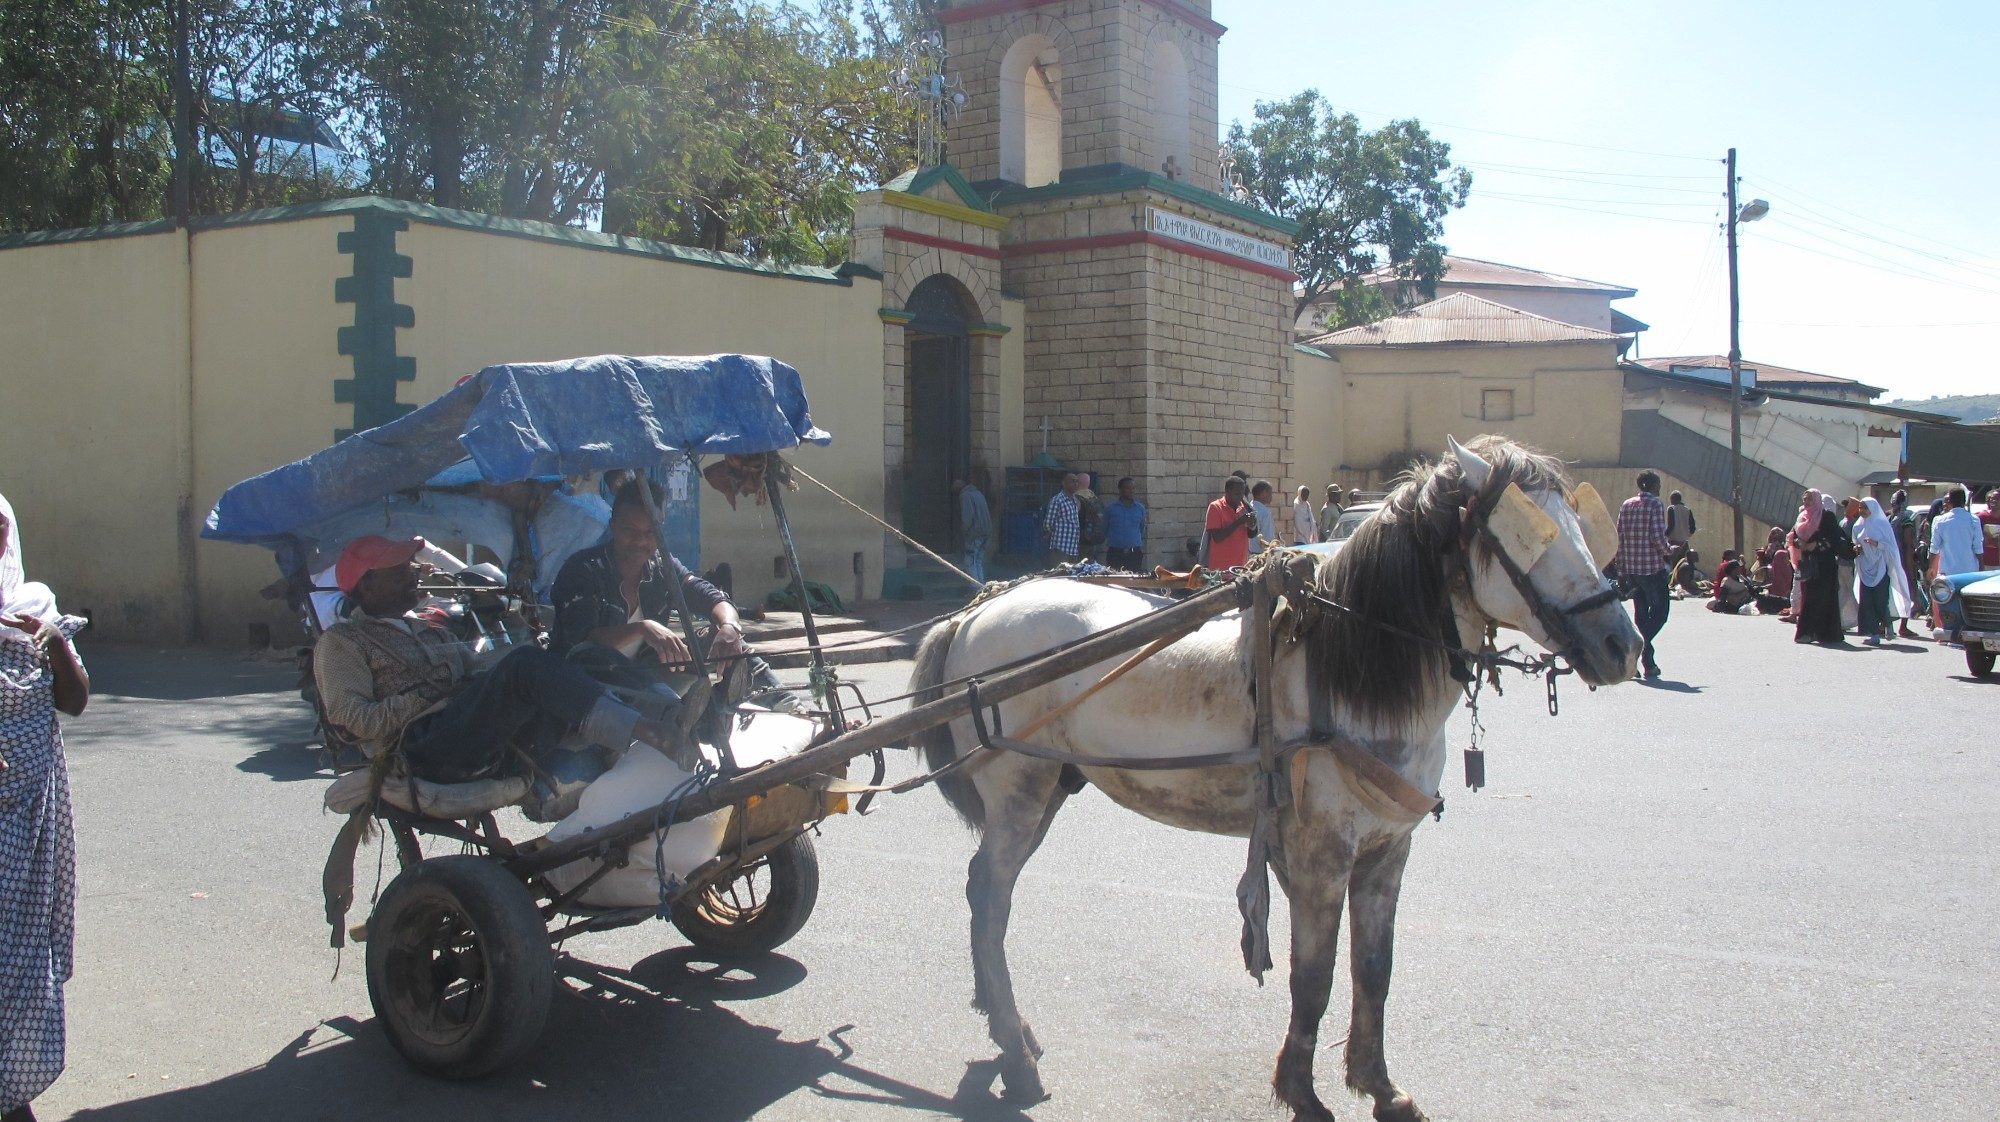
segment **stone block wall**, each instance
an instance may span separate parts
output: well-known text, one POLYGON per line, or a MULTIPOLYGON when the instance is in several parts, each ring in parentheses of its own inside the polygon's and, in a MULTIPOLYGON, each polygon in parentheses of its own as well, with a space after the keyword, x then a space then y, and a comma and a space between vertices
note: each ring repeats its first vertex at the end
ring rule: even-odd
MULTIPOLYGON (((967 101, 949 136, 948 157, 974 183, 1000 176, 1001 63, 1010 47, 1028 35, 1045 35, 1061 58, 1062 167, 1068 169, 1120 163, 1157 172, 1161 161, 1152 134, 1151 51, 1161 38, 1177 43, 1188 67, 1190 148, 1193 165, 1182 179, 1211 191, 1219 187, 1215 139, 1218 130, 1217 39, 1206 26, 1152 4, 1111 0, 1068 0, 1016 12, 956 22, 945 12, 949 70, 961 78, 967 101)), ((1177 6, 1204 17, 1209 4, 1195 0, 1177 6)))
MULTIPOLYGON (((1181 539, 1199 533, 1203 508, 1217 493, 1219 479, 1235 468, 1280 484, 1292 474, 1289 294, 1286 280, 1197 255, 1138 233, 1148 202, 1187 208, 1187 203, 1137 191, 1021 206, 1006 231, 1005 291, 1025 299, 1030 327, 1025 347, 1025 446, 1039 449, 1041 421, 1050 419, 1049 450, 1064 462, 1099 472, 1107 482, 1132 474, 1151 512, 1148 561, 1180 564, 1186 559, 1181 539)), ((1201 212, 1203 220, 1234 225, 1270 239, 1276 235, 1211 212, 1201 212)))

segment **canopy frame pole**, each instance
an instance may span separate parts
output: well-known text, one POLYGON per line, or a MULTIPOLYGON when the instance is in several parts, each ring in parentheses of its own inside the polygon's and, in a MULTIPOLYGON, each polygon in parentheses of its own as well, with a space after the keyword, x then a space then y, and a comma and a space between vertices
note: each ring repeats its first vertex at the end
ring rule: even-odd
MULTIPOLYGON (((643 470, 638 473, 639 491, 646 509, 653 522, 661 564, 667 570, 669 589, 674 607, 681 619, 692 672, 698 683, 682 702, 695 711, 682 713, 679 723, 684 735, 691 736, 716 696, 709 686, 709 668, 682 581, 672 579, 672 567, 667 563, 673 556, 668 538, 663 504, 655 499, 651 476, 643 470)), ((726 772, 733 773, 739 771, 727 736, 732 722, 720 722, 715 746, 722 757, 726 772)), ((693 455, 687 455, 691 473, 696 469, 693 455)))
POLYGON ((783 543, 792 579, 792 586, 799 600, 802 620, 812 665, 811 677, 814 684, 827 683, 825 701, 832 717, 834 729, 845 729, 846 723, 837 690, 833 687, 823 653, 807 586, 782 496, 783 487, 778 478, 778 457, 775 452, 768 455, 764 475, 767 493, 783 543))

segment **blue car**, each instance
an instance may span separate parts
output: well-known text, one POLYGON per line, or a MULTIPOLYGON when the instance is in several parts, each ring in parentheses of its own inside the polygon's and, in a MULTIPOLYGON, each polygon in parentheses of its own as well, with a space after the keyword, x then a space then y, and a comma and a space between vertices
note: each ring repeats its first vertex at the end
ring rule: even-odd
POLYGON ((2000 655, 2000 572, 1986 571, 1937 577, 1928 587, 1945 629, 1944 638, 1963 644, 1970 673, 1979 678, 1990 677, 1994 672, 1996 655, 2000 655))

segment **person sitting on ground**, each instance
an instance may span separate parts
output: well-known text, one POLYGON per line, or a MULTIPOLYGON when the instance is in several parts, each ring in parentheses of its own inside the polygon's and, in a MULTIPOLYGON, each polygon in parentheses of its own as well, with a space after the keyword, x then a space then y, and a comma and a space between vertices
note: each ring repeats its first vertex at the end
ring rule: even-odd
POLYGON ((461 641, 447 630, 414 613, 422 598, 414 558, 425 544, 422 538, 401 542, 368 535, 346 546, 335 568, 336 583, 352 602, 356 611, 323 633, 312 655, 315 679, 326 720, 351 736, 371 759, 400 749, 412 775, 435 782, 461 782, 504 774, 517 746, 534 758, 553 746, 553 737, 531 735, 550 725, 577 732, 593 743, 623 753, 635 739, 667 751, 673 733, 609 696, 600 683, 556 653, 534 646, 518 646, 482 673, 461 641))
POLYGON ((1757 595, 1754 587, 1744 575, 1740 561, 1732 559, 1723 563, 1718 570, 1718 575, 1713 585, 1713 593, 1707 604, 1708 610, 1725 614, 1735 614, 1755 600, 1757 595))
MULTIPOLYGON (((705 655, 714 662, 747 653, 740 616, 730 599, 710 582, 691 572, 670 553, 663 555, 641 485, 651 489, 654 506, 663 503, 664 491, 657 482, 634 480, 624 485, 614 498, 606 543, 571 556, 557 577, 553 591, 555 616, 550 649, 567 656, 585 642, 612 649, 630 659, 647 650, 663 664, 685 663, 691 659, 686 644, 668 624, 674 609, 673 583, 679 582, 690 612, 710 624, 705 655)), ((778 711, 797 712, 805 708, 796 696, 782 691, 774 672, 761 660, 750 656, 751 683, 762 692, 755 700, 778 711)))

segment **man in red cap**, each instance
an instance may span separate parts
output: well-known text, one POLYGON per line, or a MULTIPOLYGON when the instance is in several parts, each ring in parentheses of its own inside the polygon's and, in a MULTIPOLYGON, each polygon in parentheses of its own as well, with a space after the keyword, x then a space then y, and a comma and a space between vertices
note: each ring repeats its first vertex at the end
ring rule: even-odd
POLYGON ((369 535, 345 547, 335 567, 335 580, 356 611, 324 633, 314 651, 315 678, 327 719, 354 737, 370 758, 401 747, 415 776, 441 782, 458 782, 494 775, 504 767, 521 732, 543 717, 594 742, 621 753, 636 739, 660 748, 673 742, 667 730, 610 697, 594 678, 550 651, 528 645, 517 648, 479 674, 462 642, 450 632, 412 614, 421 598, 414 558, 427 544, 421 539, 400 542, 369 535))

